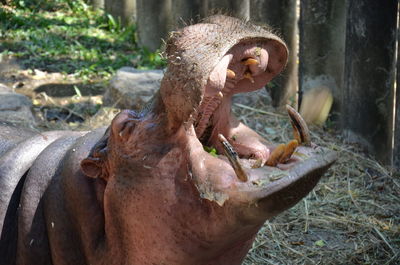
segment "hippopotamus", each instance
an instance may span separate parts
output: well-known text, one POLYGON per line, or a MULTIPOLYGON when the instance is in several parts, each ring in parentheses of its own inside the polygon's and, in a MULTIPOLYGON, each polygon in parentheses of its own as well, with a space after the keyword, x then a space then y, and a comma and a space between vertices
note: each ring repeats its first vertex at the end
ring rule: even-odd
POLYGON ((258 231, 265 221, 291 207, 309 193, 336 158, 336 154, 311 142, 307 126, 295 109, 288 107, 289 121, 293 126, 293 141, 279 145, 272 144, 237 119, 231 111, 232 95, 260 89, 284 69, 289 54, 285 43, 267 28, 227 16, 217 15, 171 33, 166 43, 165 54, 168 65, 158 91, 142 110, 121 110, 107 128, 100 128, 89 132, 73 131, 26 132, 13 126, 0 125, 0 226, 1 230, 0 255, 2 264, 137 264, 194 265, 241 264, 258 231))

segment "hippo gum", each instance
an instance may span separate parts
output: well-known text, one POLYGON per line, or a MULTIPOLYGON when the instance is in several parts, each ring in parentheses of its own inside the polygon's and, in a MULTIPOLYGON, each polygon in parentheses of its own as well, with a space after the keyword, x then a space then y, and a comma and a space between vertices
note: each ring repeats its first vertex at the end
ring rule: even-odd
POLYGON ((0 223, 1 233, 0 250, 1 264, 139 264, 192 265, 241 264, 258 231, 266 220, 291 207, 309 193, 336 158, 336 153, 310 144, 307 127, 296 111, 287 107, 295 133, 295 140, 277 147, 270 144, 255 132, 237 120, 231 113, 231 99, 234 94, 260 89, 285 68, 288 52, 283 41, 268 30, 234 18, 218 15, 171 33, 166 48, 168 64, 160 89, 153 98, 141 111, 125 110, 118 114, 107 129, 98 129, 91 132, 75 132, 59 131, 36 134, 25 132, 9 126, 0 125, 0 223), (215 148, 218 153, 217 157, 203 150, 206 146, 215 148))

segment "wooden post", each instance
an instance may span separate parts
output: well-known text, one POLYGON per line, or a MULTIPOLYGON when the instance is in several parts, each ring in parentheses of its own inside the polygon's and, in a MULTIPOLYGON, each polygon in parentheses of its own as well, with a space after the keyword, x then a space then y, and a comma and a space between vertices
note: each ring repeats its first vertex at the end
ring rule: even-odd
POLYGON ((339 112, 341 104, 344 69, 344 60, 346 18, 345 0, 300 0, 300 14, 299 29, 300 33, 299 74, 299 92, 301 101, 301 95, 311 89, 325 87, 332 92, 334 100, 333 111, 339 112))
POLYGON ((273 101, 273 106, 278 107, 285 104, 288 98, 296 95, 298 83, 297 78, 297 37, 296 0, 271 0, 267 1, 261 0, 252 0, 250 7, 250 17, 252 21, 259 22, 270 26, 282 34, 283 38, 288 45, 289 53, 289 60, 285 71, 273 80, 267 87, 273 101))
POLYGON ((107 12, 111 14, 114 18, 119 19, 122 23, 123 25, 127 25, 135 21, 136 17, 136 0, 103 0, 104 2, 104 7, 106 11, 107 12))
POLYGON ((140 45, 147 47, 150 51, 154 51, 160 47, 162 42, 161 39, 166 37, 168 32, 172 29, 174 24, 171 12, 172 5, 172 1, 170 0, 159 1, 155 0, 137 0, 137 28, 138 38, 140 45))
POLYGON ((92 5, 94 9, 104 8, 105 1, 103 0, 90 0, 90 4, 92 5))
POLYGON ((396 32, 397 8, 398 4, 396 0, 377 1, 373 0, 347 1, 347 14, 346 39, 344 87, 342 113, 343 130, 345 138, 350 141, 360 143, 373 155, 384 164, 390 164, 392 157, 393 99, 393 88, 396 32))
MULTIPOLYGON (((400 31, 399 27, 397 30, 397 43, 398 47, 397 58, 397 71, 396 92, 396 107, 394 123, 394 139, 393 160, 393 166, 396 171, 400 173, 400 31)), ((398 23, 398 28, 400 24, 400 20, 398 23)), ((400 13, 400 10, 397 11, 400 13)))
POLYGON ((172 7, 173 25, 173 29, 181 28, 181 27, 199 22, 199 21, 201 17, 201 0, 172 0, 172 7))
POLYGON ((245 20, 249 20, 250 16, 250 0, 203 0, 203 11, 202 13, 206 16, 212 15, 216 13, 220 13, 244 19, 245 20))

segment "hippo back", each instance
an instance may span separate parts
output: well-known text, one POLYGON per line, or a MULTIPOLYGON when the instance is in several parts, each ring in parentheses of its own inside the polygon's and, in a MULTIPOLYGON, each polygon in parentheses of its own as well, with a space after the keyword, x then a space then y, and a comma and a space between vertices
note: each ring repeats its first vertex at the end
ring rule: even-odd
POLYGON ((29 129, 24 129, 18 128, 13 125, 6 122, 0 122, 0 157, 9 149, 13 147, 24 140, 31 137, 36 134, 33 130, 29 129))
POLYGON ((34 162, 41 152, 54 141, 68 134, 68 132, 59 131, 36 134, 31 130, 20 129, 3 123, 0 127, 0 258, 1 256, 0 264, 14 264, 16 243, 18 235, 17 229, 18 223, 18 212, 21 194, 27 173, 34 162))

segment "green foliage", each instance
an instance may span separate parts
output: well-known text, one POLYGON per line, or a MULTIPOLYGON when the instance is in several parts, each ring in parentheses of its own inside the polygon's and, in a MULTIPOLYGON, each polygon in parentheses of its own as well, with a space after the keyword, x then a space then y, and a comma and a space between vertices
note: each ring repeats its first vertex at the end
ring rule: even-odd
POLYGON ((158 53, 152 53, 143 48, 139 47, 136 43, 135 33, 136 29, 134 25, 126 27, 122 26, 121 22, 100 10, 94 10, 81 0, 76 1, 68 0, 55 0, 51 1, 39 0, 27 0, 23 1, 12 1, 12 7, 0 8, 0 56, 6 55, 16 57, 23 66, 28 69, 38 69, 50 72, 61 72, 69 74, 74 74, 84 79, 109 77, 117 69, 123 66, 131 66, 142 69, 161 68, 165 66, 165 62, 158 53))
POLYGON ((217 150, 213 147, 203 146, 203 149, 211 155, 215 157, 219 156, 218 155, 218 154, 217 150))

